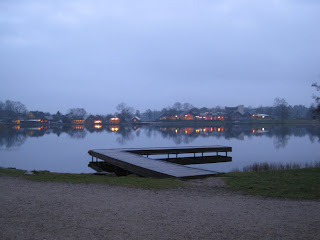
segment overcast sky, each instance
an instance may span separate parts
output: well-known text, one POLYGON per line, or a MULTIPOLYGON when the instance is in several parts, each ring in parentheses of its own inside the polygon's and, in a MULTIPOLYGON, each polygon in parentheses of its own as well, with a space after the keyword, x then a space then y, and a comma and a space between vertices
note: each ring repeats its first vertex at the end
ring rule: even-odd
POLYGON ((312 82, 320 81, 320 1, 302 0, 193 0, 161 0, 157 1, 121 0, 114 1, 98 0, 15 0, 0 0, 0 101, 9 99, 23 102, 30 110, 38 110, 54 112, 60 110, 64 113, 71 107, 83 107, 90 113, 103 113, 114 112, 117 104, 123 102, 143 111, 147 108, 158 109, 171 105, 175 102, 189 102, 198 107, 233 106, 241 104, 254 106, 265 105, 272 105, 275 97, 284 97, 290 105, 303 104, 308 106, 313 102, 312 95, 316 93, 311 87, 312 82))

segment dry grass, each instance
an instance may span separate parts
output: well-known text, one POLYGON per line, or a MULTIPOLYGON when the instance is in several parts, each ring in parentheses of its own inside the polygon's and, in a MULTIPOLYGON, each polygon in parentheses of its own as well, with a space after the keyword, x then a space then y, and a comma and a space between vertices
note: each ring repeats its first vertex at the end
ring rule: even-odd
POLYGON ((254 163, 248 166, 243 167, 242 171, 238 169, 233 169, 232 173, 233 172, 260 172, 264 171, 283 170, 299 169, 306 168, 313 168, 320 167, 320 161, 316 161, 318 162, 304 163, 305 164, 297 163, 285 163, 287 164, 281 163, 269 163, 265 162, 261 163, 254 163))
POLYGON ((266 166, 260 164, 246 168, 252 172, 236 172, 226 173, 225 181, 229 185, 231 189, 238 190, 251 194, 272 197, 276 197, 310 199, 320 199, 320 167, 311 167, 299 169, 288 169, 282 170, 279 168, 296 168, 301 165, 294 164, 290 165, 283 165, 279 164, 266 166), (273 167, 273 171, 269 169, 273 167))

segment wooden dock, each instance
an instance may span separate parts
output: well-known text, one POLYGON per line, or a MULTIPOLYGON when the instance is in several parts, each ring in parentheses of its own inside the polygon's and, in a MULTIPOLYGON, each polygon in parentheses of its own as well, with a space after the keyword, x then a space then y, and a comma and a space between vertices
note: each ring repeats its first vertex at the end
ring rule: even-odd
POLYGON ((132 173, 145 177, 166 178, 170 177, 183 178, 192 178, 205 177, 218 174, 218 172, 200 169, 192 166, 181 165, 184 158, 188 161, 184 164, 195 164, 197 159, 202 160, 200 163, 204 163, 204 161, 209 159, 214 162, 231 161, 231 157, 227 157, 227 153, 232 151, 232 147, 220 146, 205 146, 203 147, 190 147, 168 148, 155 148, 139 149, 135 148, 117 149, 105 149, 89 150, 88 152, 92 157, 92 161, 89 166, 96 170, 101 169, 107 171, 115 172, 118 175, 125 175, 132 173), (150 155, 167 155, 169 158, 155 159, 147 158, 150 155), (190 154, 194 154, 193 158, 189 156, 185 158, 177 156, 180 154, 190 154), (216 153, 216 156, 204 156, 204 153, 216 153), (220 152, 224 152, 225 156, 218 155, 220 152), (176 158, 170 158, 170 155, 174 155, 176 158), (201 154, 201 156, 196 156, 196 154, 201 154), (103 162, 97 160, 99 159, 103 160, 103 162), (97 161, 93 161, 95 157, 97 161), (222 159, 221 161, 216 159, 222 159))

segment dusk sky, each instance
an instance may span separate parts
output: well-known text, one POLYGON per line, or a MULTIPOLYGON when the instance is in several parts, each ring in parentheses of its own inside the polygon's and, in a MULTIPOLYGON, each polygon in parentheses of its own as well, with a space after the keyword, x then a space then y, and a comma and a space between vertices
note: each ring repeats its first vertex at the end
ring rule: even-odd
POLYGON ((82 107, 91 113, 105 113, 114 112, 117 104, 123 102, 142 111, 148 108, 160 110, 178 101, 191 103, 197 107, 234 106, 242 104, 247 106, 272 105, 275 97, 285 98, 290 105, 301 104, 308 106, 313 102, 312 95, 317 92, 310 85, 320 80, 320 1, 314 0, 210 0, 197 1, 179 0, 144 1, 120 0, 115 1, 95 0, 15 0, 0 0, 0 100, 4 101, 8 99, 22 102, 31 110, 47 111, 54 113, 58 110, 66 113, 69 108, 82 107))

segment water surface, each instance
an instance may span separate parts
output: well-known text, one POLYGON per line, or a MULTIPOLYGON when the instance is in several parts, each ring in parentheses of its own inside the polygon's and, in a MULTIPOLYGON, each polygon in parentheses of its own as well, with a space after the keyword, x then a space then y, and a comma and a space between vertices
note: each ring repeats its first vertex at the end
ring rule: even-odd
POLYGON ((246 166, 256 162, 283 163, 311 163, 320 160, 320 126, 292 126, 288 127, 276 126, 255 127, 251 126, 209 127, 196 128, 186 127, 148 127, 98 126, 87 128, 82 126, 62 127, 49 127, 21 128, 17 126, 0 131, 0 166, 29 170, 47 170, 55 172, 84 173, 95 172, 87 166, 91 158, 86 151, 90 149, 113 148, 132 148, 194 146, 217 145, 231 146, 234 150, 231 154, 232 162, 196 165, 201 168, 224 172, 231 171, 236 168, 241 169, 246 166))

